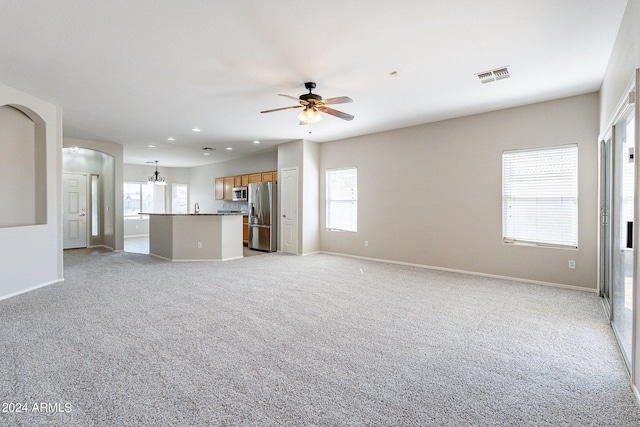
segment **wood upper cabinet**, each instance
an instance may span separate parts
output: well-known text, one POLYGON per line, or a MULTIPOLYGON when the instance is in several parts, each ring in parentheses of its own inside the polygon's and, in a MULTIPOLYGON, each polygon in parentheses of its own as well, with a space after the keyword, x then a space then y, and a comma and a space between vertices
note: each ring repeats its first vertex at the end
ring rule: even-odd
POLYGON ((215 200, 233 200, 233 188, 236 187, 247 186, 251 183, 268 182, 278 182, 278 175, 277 171, 269 171, 265 172, 249 174, 215 178, 215 200))
POLYGON ((235 177, 232 176, 228 177, 224 177, 224 200, 232 200, 233 198, 234 178, 235 177))
POLYGON ((224 198, 224 179, 222 178, 215 178, 215 199, 218 200, 223 200, 224 198))

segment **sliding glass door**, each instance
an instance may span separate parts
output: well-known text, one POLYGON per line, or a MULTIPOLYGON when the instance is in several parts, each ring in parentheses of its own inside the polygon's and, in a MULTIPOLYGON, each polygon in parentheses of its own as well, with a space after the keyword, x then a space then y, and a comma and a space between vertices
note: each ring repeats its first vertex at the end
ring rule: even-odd
POLYGON ((601 141, 600 151, 601 155, 600 196, 600 245, 601 249, 600 264, 600 295, 603 299, 607 313, 611 319, 612 311, 612 301, 611 282, 612 274, 611 259, 612 235, 611 231, 612 227, 611 212, 612 182, 612 158, 613 154, 612 145, 612 135, 605 140, 601 141))
POLYGON ((610 247, 611 273, 611 280, 606 285, 610 300, 612 325, 621 346, 622 352, 629 367, 632 359, 633 305, 634 273, 634 253, 635 175, 635 110, 631 104, 625 110, 614 126, 613 133, 613 166, 611 186, 611 243, 610 247))

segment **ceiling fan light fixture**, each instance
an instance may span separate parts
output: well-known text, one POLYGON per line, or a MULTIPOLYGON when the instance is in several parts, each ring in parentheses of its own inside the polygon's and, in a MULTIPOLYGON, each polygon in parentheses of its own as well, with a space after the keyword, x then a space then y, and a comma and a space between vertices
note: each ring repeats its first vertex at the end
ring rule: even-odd
POLYGON ((299 121, 309 124, 319 122, 323 118, 316 109, 311 107, 306 107, 297 117, 299 121))

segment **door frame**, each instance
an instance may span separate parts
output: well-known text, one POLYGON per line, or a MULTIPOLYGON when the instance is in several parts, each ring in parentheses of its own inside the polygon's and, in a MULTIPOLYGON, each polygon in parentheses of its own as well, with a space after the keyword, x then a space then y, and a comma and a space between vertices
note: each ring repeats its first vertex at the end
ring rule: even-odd
POLYGON ((615 135, 615 130, 613 127, 600 142, 600 176, 599 183, 600 187, 599 191, 600 197, 600 218, 599 237, 600 249, 598 295, 603 298, 603 303, 610 322, 613 316, 611 292, 612 292, 612 270, 611 266, 612 260, 612 221, 611 212, 613 188, 612 184, 613 172, 613 143, 615 135))
POLYGON ((299 226, 300 214, 299 191, 299 179, 300 175, 298 166, 293 166, 289 167, 285 167, 279 170, 278 178, 280 191, 279 192, 279 200, 280 206, 279 213, 281 214, 279 218, 280 234, 280 251, 282 252, 294 254, 299 254, 300 244, 300 233, 299 226), (286 185, 285 180, 285 171, 295 171, 296 178, 295 201, 296 206, 295 231, 295 249, 293 252, 289 251, 285 251, 285 231, 286 233, 284 214, 285 216, 284 202, 284 198, 286 185))

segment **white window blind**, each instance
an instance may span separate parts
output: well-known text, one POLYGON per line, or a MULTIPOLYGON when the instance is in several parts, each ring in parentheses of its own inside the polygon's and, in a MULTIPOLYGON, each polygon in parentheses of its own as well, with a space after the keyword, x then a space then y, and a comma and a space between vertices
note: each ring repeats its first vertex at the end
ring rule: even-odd
POLYGON ((503 153, 503 241, 507 243, 526 243, 547 246, 569 247, 576 248, 578 244, 577 172, 578 145, 568 145, 543 149, 510 151, 503 153))
POLYGON ((351 231, 353 232, 357 231, 357 168, 346 168, 344 169, 332 169, 326 171, 326 228, 333 230, 351 231))
POLYGON ((172 213, 177 214, 184 214, 188 213, 188 184, 172 184, 172 213))

